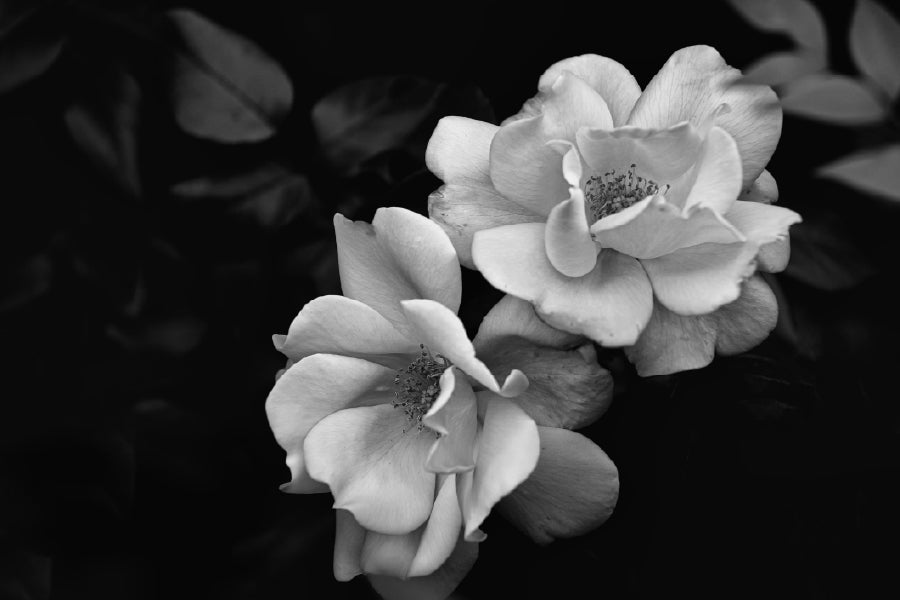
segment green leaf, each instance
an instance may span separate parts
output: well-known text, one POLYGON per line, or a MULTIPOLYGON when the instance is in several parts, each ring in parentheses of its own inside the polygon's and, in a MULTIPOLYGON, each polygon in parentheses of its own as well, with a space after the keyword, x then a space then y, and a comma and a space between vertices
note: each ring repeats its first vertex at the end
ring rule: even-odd
POLYGON ((90 87, 91 96, 83 98, 77 103, 67 109, 64 115, 66 125, 74 141, 93 163, 127 193, 133 196, 140 195, 140 182, 137 153, 138 149, 137 131, 139 123, 140 93, 137 83, 127 72, 119 70, 108 74, 100 80, 98 84, 90 87))
POLYGON ((763 31, 787 34, 800 46, 811 50, 824 59, 827 48, 827 35, 825 26, 820 14, 813 4, 805 0, 729 0, 729 4, 746 20, 763 31))
POLYGON ((865 192, 900 201, 900 145, 894 144, 886 147, 854 154, 819 168, 816 174, 820 176, 835 180, 865 192))
POLYGON ((198 137, 226 143, 259 142, 272 136, 289 111, 293 101, 293 89, 290 79, 280 66, 251 41, 206 19, 197 13, 187 9, 175 9, 166 13, 182 38, 186 51, 176 53, 171 96, 177 122, 187 132, 198 137))
POLYGON ((886 109, 868 87, 857 80, 846 76, 826 74, 814 74, 803 78, 786 86, 781 97, 782 108, 787 113, 803 117, 844 125, 856 125, 874 123, 883 120, 886 115, 886 109))
POLYGON ((885 8, 870 0, 859 0, 852 19, 850 31, 850 47, 853 58, 862 73, 868 77, 884 91, 893 100, 900 94, 900 24, 885 8))

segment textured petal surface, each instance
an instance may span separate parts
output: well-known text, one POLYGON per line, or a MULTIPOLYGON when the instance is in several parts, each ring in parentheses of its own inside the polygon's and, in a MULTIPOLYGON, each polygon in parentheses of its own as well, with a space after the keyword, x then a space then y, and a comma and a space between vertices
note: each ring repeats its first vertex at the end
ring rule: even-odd
POLYGON ((437 400, 422 420, 423 424, 441 435, 433 444, 426 459, 426 468, 432 472, 451 473, 472 469, 475 464, 475 440, 477 433, 477 407, 475 395, 464 374, 456 376, 452 367, 442 375, 440 383, 441 393, 437 400))
POLYGON ((430 514, 434 495, 435 475, 424 468, 425 457, 434 439, 433 434, 410 426, 402 412, 389 405, 344 409, 323 419, 308 433, 304 445, 307 469, 314 479, 327 483, 335 498, 335 508, 347 509, 367 529, 381 533, 400 534, 411 532, 425 522, 430 514))
MULTIPOLYGON (((612 402, 613 394, 613 380, 611 374, 598 364, 595 350, 591 344, 585 344, 574 350, 562 350, 539 346, 521 337, 496 338, 491 345, 479 348, 479 352, 494 373, 503 374, 514 368, 520 368, 529 379, 529 389, 515 398, 515 403, 540 425, 576 429, 588 426, 602 416, 612 402)), ((485 397, 491 392, 479 392, 479 397, 485 397)))
POLYGON ((736 143, 727 132, 719 127, 712 127, 706 137, 700 155, 694 169, 695 173, 692 184, 683 206, 688 209, 697 206, 710 207, 722 215, 727 212, 740 194, 743 186, 741 160, 736 143))
POLYGON ((429 196, 428 209, 430 218, 440 226, 449 237, 458 255, 460 263, 467 268, 474 268, 471 253, 472 238, 477 231, 504 225, 535 222, 543 222, 547 215, 541 215, 505 198, 493 189, 461 185, 451 184, 443 186, 429 196))
POLYGON ((370 576, 369 580, 372 586, 380 596, 386 600, 444 600, 448 598, 471 569, 478 557, 478 544, 465 542, 461 535, 452 554, 437 571, 427 576, 404 579, 385 576, 370 576))
POLYGON ((575 132, 582 127, 612 128, 612 120, 605 102, 588 84, 570 73, 563 73, 553 84, 547 93, 538 115, 514 121, 502 126, 495 136, 491 146, 490 159, 490 174, 494 187, 504 196, 538 214, 547 215, 556 204, 568 197, 567 186, 562 174, 562 157, 558 151, 546 144, 553 140, 575 141, 575 132))
POLYGON ((499 507, 503 515, 538 543, 546 544, 556 539, 584 534, 605 522, 613 512, 618 498, 619 488, 618 472, 616 466, 598 446, 581 434, 563 429, 539 426, 540 444, 540 458, 531 476, 500 502, 499 507))
POLYGON ((478 529, 493 507, 502 497, 508 494, 530 475, 537 463, 540 447, 538 432, 534 421, 513 402, 502 398, 496 398, 489 402, 485 411, 483 428, 478 443, 477 462, 475 470, 460 474, 458 484, 470 478, 470 483, 458 489, 463 518, 466 541, 480 541, 484 536, 478 529))
POLYGON ((652 296, 649 281, 637 260, 613 251, 602 251, 595 269, 582 278, 569 278, 558 272, 547 259, 544 247, 544 226, 540 224, 523 224, 485 230, 476 234, 473 244, 473 256, 476 266, 494 287, 533 303, 542 319, 554 327, 587 336, 603 345, 632 345, 649 318, 652 308, 652 296))
POLYGON ((695 206, 684 212, 661 196, 646 199, 628 208, 636 210, 633 218, 624 224, 608 229, 604 228, 613 223, 613 219, 603 219, 597 222, 593 228, 595 238, 603 248, 611 248, 621 253, 641 259, 651 259, 666 255, 680 249, 704 243, 724 244, 745 241, 745 237, 714 210, 704 206, 695 206))
POLYGON ((338 509, 336 513, 336 526, 333 559, 333 570, 336 581, 349 581, 363 572, 360 562, 362 549, 366 536, 366 530, 360 525, 349 511, 338 509))
POLYGON ((591 271, 596 264, 599 249, 591 236, 585 212, 584 196, 579 188, 571 189, 571 197, 557 205, 549 214, 546 226, 545 245, 548 258, 551 264, 564 275, 571 277, 580 277, 591 271))
POLYGON ((437 224, 422 216, 401 208, 379 208, 372 223, 352 222, 336 214, 334 223, 337 240, 340 276, 344 295, 364 303, 378 311, 403 334, 408 333, 408 327, 399 301, 412 298, 425 298, 440 302, 455 312, 459 306, 461 291, 461 276, 459 264, 452 244, 437 224))
POLYGON ((780 272, 786 268, 790 257, 790 245, 788 230, 790 226, 801 222, 801 217, 796 213, 786 208, 764 204, 760 202, 736 201, 726 216, 727 220, 744 233, 748 240, 754 243, 760 248, 757 258, 759 269, 766 272, 780 272))
POLYGON ((576 136, 578 149, 588 167, 599 174, 614 170, 619 174, 625 173, 633 163, 637 174, 651 179, 660 187, 671 182, 684 173, 697 161, 703 140, 700 132, 692 123, 685 122, 655 129, 626 126, 610 130, 584 128, 576 136))
POLYGON ((558 348, 572 348, 584 341, 583 336, 566 332, 552 327, 540 319, 531 303, 511 295, 506 295, 491 309, 482 321, 473 342, 477 352, 493 344, 496 340, 514 336, 523 338, 537 345, 558 348))
POLYGON ((295 493, 327 492, 327 487, 309 478, 304 462, 303 443, 310 429, 323 418, 343 408, 392 402, 392 392, 382 391, 393 382, 393 370, 356 358, 324 354, 316 354, 303 359, 289 368, 277 380, 266 401, 266 413, 276 440, 287 453, 286 461, 291 470, 292 480, 281 488, 285 491, 295 493))
POLYGON ((488 389, 509 397, 515 396, 526 388, 528 384, 527 379, 518 371, 512 371, 501 387, 492 373, 476 356, 474 347, 468 338, 464 326, 457 316, 441 304, 426 300, 409 300, 403 302, 403 308, 416 333, 418 339, 434 353, 443 355, 456 366, 488 389))
POLYGON ((449 558, 461 537, 462 529, 462 518, 457 496, 455 475, 443 478, 439 486, 431 515, 423 530, 420 542, 407 574, 410 577, 420 577, 428 575, 434 572, 449 558))
POLYGON ((643 91, 628 120, 629 124, 647 128, 666 127, 687 120, 697 125, 703 123, 725 103, 730 110, 720 112, 713 122, 727 131, 736 141, 742 161, 744 186, 749 186, 760 174, 774 152, 781 133, 782 112, 775 93, 767 85, 735 84, 740 77, 740 71, 728 66, 716 50, 707 46, 692 46, 675 52, 643 91))
POLYGON ((740 283, 753 273, 758 246, 748 242, 744 243, 723 244, 707 243, 682 249, 661 257, 642 261, 653 288, 653 292, 660 303, 678 314, 687 315, 705 314, 736 299, 740 295, 740 283))
POLYGON ((295 361, 316 353, 342 354, 356 356, 368 354, 404 354, 416 352, 418 346, 397 331, 390 322, 373 309, 360 302, 344 296, 321 296, 306 304, 291 324, 288 334, 279 350, 295 361))
POLYGON ((624 125, 641 92, 640 86, 632 75, 623 65, 609 58, 593 54, 586 54, 565 59, 554 64, 541 76, 538 86, 540 90, 547 90, 564 71, 569 71, 586 82, 603 97, 610 111, 614 126, 624 125))
POLYGON ((753 276, 743 283, 740 298, 707 315, 685 316, 678 315, 657 304, 650 322, 642 335, 634 346, 625 349, 626 355, 635 365, 640 376, 663 375, 704 367, 712 361, 715 353, 726 355, 747 351, 762 342, 775 327, 778 312, 777 303, 773 292, 761 277, 753 276))
POLYGON ((499 128, 495 125, 463 117, 447 116, 439 121, 428 143, 425 158, 427 168, 445 183, 452 184, 483 186, 490 187, 489 158, 491 141, 499 128))

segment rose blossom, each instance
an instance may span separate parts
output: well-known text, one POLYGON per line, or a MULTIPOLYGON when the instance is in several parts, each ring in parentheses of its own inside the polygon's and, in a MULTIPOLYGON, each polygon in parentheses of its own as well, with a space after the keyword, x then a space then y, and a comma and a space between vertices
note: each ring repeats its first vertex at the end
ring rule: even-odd
POLYGON ((774 326, 777 307, 772 292, 754 270, 775 271, 785 268, 789 254, 786 230, 800 218, 790 210, 751 200, 778 195, 772 178, 764 169, 780 137, 781 109, 770 87, 734 83, 739 76, 711 47, 697 46, 676 51, 643 91, 625 67, 606 57, 587 55, 562 60, 541 76, 538 95, 500 126, 457 117, 442 118, 429 143, 425 162, 446 184, 429 199, 429 214, 449 234, 464 264, 476 267, 498 289, 533 303, 541 317, 552 326, 588 337, 606 346, 628 346, 626 353, 642 375, 668 373, 709 364, 716 349, 723 353, 742 352, 762 340, 774 326))
POLYGON ((472 343, 455 313, 460 302, 460 269, 452 244, 433 221, 400 208, 379 209, 371 225, 335 217, 339 265, 344 296, 323 296, 308 303, 294 320, 286 336, 275 336, 276 346, 289 357, 288 367, 278 378, 265 406, 277 442, 286 450, 292 480, 281 488, 292 493, 333 492, 337 516, 334 563, 335 577, 345 581, 365 572, 381 595, 409 594, 442 597, 450 593, 473 565, 483 534, 478 528, 501 497, 506 514, 540 543, 580 533, 602 523, 612 511, 619 487, 615 466, 591 440, 564 428, 582 427, 603 413, 611 397, 611 379, 577 337, 552 329, 539 320, 529 304, 508 296, 489 312, 472 343), (492 373, 504 374, 502 386, 492 373))

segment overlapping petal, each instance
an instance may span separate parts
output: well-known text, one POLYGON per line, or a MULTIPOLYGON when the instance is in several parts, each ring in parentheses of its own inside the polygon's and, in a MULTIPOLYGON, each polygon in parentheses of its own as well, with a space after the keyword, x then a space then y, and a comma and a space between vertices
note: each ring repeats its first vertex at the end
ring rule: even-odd
POLYGON ((695 315, 709 313, 723 305, 733 301, 740 295, 740 283, 753 273, 758 246, 748 241, 728 244, 706 243, 684 248, 660 257, 641 261, 652 285, 655 296, 662 305, 681 315, 695 315))
POLYGON ((511 295, 506 295, 493 307, 484 318, 473 341, 476 351, 481 352, 493 344, 504 340, 511 336, 522 338, 537 345, 560 349, 571 349, 583 343, 585 337, 553 328, 540 319, 531 303, 511 295))
POLYGON ((461 276, 459 264, 453 247, 438 225, 426 218, 406 210, 397 208, 379 208, 371 224, 350 221, 339 215, 335 215, 335 230, 337 238, 339 268, 344 295, 368 305, 390 321, 401 334, 409 334, 409 327, 399 301, 414 298, 425 298, 440 302, 455 312, 459 306, 461 291, 461 276))
POLYGON ((429 196, 428 203, 429 217, 438 224, 448 236, 456 250, 460 263, 467 268, 474 268, 471 252, 472 238, 477 231, 504 225, 523 223, 542 222, 547 218, 505 198, 493 189, 455 184, 449 184, 443 186, 429 196))
POLYGON ((757 275, 744 282, 739 298, 709 314, 694 316, 684 316, 676 314, 660 305, 656 306, 651 320, 635 345, 624 350, 641 376, 661 375, 705 367, 712 361, 716 353, 727 355, 747 351, 763 341, 775 327, 778 311, 777 302, 772 291, 762 278, 757 275))
POLYGON ((475 464, 475 441, 477 433, 477 405, 475 395, 465 376, 456 377, 452 367, 446 370, 440 380, 440 395, 423 418, 422 424, 440 434, 440 438, 433 443, 424 466, 431 471, 441 473, 453 473, 471 469, 475 464))
POLYGON ((395 329, 391 322, 366 304, 343 296, 330 295, 317 298, 306 304, 291 324, 287 335, 278 349, 294 361, 317 353, 356 355, 400 355, 415 352, 418 346, 395 329))
POLYGON ((541 114, 504 124, 493 138, 490 154, 490 175, 494 188, 505 197, 540 215, 546 217, 555 205, 568 197, 568 186, 562 175, 562 155, 547 143, 553 140, 574 141, 576 132, 582 127, 612 128, 612 120, 605 102, 588 84, 571 74, 563 72, 552 85, 541 107, 541 114))
POLYGON ((614 126, 624 125, 641 92, 640 86, 627 68, 612 59, 594 54, 586 54, 559 61, 546 70, 539 80, 538 88, 543 91, 549 89, 562 73, 568 71, 588 83, 605 101, 611 114, 614 126))
POLYGON ((540 443, 537 428, 533 420, 512 401, 501 398, 496 398, 487 403, 477 449, 477 463, 475 469, 458 475, 457 488, 463 519, 466 541, 481 541, 485 537, 479 528, 495 504, 514 489, 531 474, 537 462, 540 449, 540 443))
POLYGON ((282 486, 282 490, 294 493, 326 492, 328 487, 310 478, 305 468, 303 446, 307 434, 320 420, 336 411, 349 407, 374 405, 391 402, 392 394, 382 390, 393 381, 393 370, 356 358, 326 354, 317 354, 305 358, 292 366, 277 380, 266 401, 266 413, 276 440, 287 453, 286 461, 291 471, 292 480, 282 486))
POLYGON ((520 371, 514 369, 504 381, 503 386, 499 385, 495 377, 480 359, 476 357, 474 347, 468 337, 462 323, 454 313, 439 303, 427 300, 408 300, 402 302, 403 309, 419 339, 434 353, 443 355, 455 365, 488 389, 507 397, 514 397, 528 387, 528 381, 520 371))
POLYGON ((767 86, 740 83, 736 85, 741 72, 729 66, 714 48, 706 46, 692 46, 675 52, 646 87, 636 103, 628 120, 628 124, 646 128, 666 127, 686 120, 698 125, 704 122, 724 104, 730 108, 714 116, 714 123, 729 133, 735 139, 742 161, 744 187, 749 186, 760 174, 774 151, 780 136, 782 120, 782 112, 775 93, 767 86))
POLYGON ((428 168, 445 183, 490 188, 491 184, 489 164, 490 148, 493 138, 499 128, 492 124, 463 117, 449 116, 441 119, 433 132, 426 149, 425 161, 428 168))
POLYGON ((432 435, 409 426, 404 414, 389 405, 344 409, 325 417, 308 432, 304 444, 305 461, 310 477, 327 484, 335 497, 335 508, 347 509, 367 529, 381 533, 400 534, 411 532, 425 522, 430 514, 434 497, 435 475, 423 469, 423 460, 434 440, 432 435))
POLYGON ((538 543, 548 543, 554 540, 583 534, 605 522, 613 512, 618 498, 619 487, 618 470, 603 450, 583 435, 568 430, 549 427, 539 427, 540 445, 540 456, 532 475, 500 502, 499 508, 506 517, 538 543))
POLYGON ((582 334, 603 344, 612 346, 633 344, 649 318, 652 308, 652 296, 650 284, 639 262, 635 259, 611 250, 601 251, 597 264, 591 272, 581 278, 570 278, 558 272, 547 259, 544 241, 544 226, 540 224, 520 224, 477 232, 473 242, 473 256, 476 266, 494 287, 533 303, 544 320, 551 325, 569 332, 582 334))

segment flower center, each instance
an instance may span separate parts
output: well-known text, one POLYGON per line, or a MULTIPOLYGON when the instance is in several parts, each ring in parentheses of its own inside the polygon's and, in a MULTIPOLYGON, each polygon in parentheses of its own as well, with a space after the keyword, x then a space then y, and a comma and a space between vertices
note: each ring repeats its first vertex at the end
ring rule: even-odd
POLYGON ((613 170, 601 175, 594 175, 587 181, 584 187, 584 192, 588 214, 591 224, 609 215, 617 213, 649 196, 656 194, 660 187, 655 181, 635 175, 636 164, 631 164, 628 170, 623 174, 613 170))
POLYGON ((406 414, 409 423, 416 423, 420 431, 425 427, 422 423, 422 419, 434 403, 440 392, 439 380, 444 371, 453 364, 441 354, 432 355, 428 348, 420 344, 421 352, 419 356, 404 369, 398 370, 393 382, 397 388, 395 392, 394 408, 402 408, 406 414))

